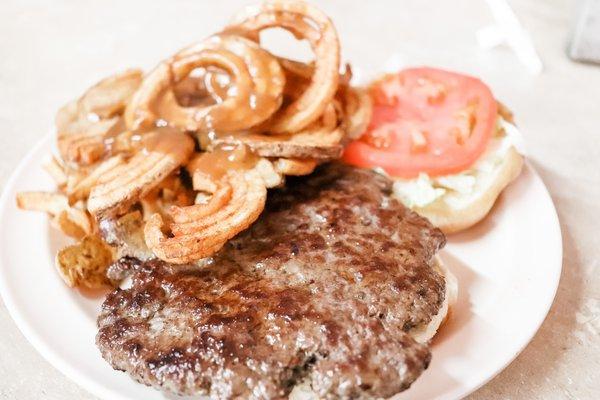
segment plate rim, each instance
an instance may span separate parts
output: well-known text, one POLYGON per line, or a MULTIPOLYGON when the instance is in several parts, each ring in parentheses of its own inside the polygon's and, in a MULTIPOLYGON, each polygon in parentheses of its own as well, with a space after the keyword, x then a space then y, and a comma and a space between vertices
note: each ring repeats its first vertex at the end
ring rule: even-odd
MULTIPOLYGON (((107 390, 85 374, 80 372, 74 367, 47 343, 43 340, 43 335, 39 334, 19 311, 16 303, 10 294, 9 283, 5 278, 3 261, 4 257, 4 244, 3 230, 0 228, 0 296, 10 316, 21 333, 25 338, 44 359, 68 379, 80 387, 101 398, 112 392, 107 390), (83 382, 85 386, 79 383, 83 382)), ((11 194, 18 178, 24 169, 30 164, 37 153, 45 147, 54 136, 54 132, 50 132, 37 142, 20 161, 4 185, 0 199, 0 226, 4 226, 4 218, 8 211, 8 203, 14 200, 11 194)), ((120 395, 119 399, 128 400, 120 395)))
MULTIPOLYGON (((36 331, 32 324, 23 315, 11 294, 4 270, 4 243, 3 230, 0 229, 0 295, 10 316, 21 333, 40 355, 62 374, 81 388, 102 399, 132 400, 129 396, 124 395, 109 387, 100 384, 76 368, 48 343, 44 339, 44 335, 36 331)), ((554 229, 548 234, 559 245, 554 249, 556 264, 551 270, 556 277, 553 281, 553 287, 545 303, 539 319, 530 329, 530 333, 515 352, 509 354, 495 372, 477 384, 470 387, 462 386, 451 392, 443 394, 439 399, 458 399, 473 393, 488 383, 510 365, 523 351, 533 339, 547 318, 555 299, 562 276, 563 260, 563 239, 561 226, 555 204, 543 180, 529 161, 525 159, 524 170, 527 169, 540 184, 544 195, 551 206, 551 215, 548 216, 554 229)), ((52 147, 54 132, 50 132, 41 138, 27 153, 20 161, 4 185, 0 199, 0 226, 3 226, 5 215, 9 213, 8 204, 13 201, 12 194, 18 178, 22 172, 33 160, 36 154, 46 146, 52 147)))

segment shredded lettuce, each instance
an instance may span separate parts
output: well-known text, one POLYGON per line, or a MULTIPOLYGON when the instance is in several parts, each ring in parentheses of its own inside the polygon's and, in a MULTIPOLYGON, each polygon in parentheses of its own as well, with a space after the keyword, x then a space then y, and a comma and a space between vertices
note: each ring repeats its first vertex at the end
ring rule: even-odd
MULTIPOLYGON (((395 179, 393 186, 394 195, 409 208, 424 207, 436 201, 441 198, 450 203, 454 202, 462 195, 468 195, 474 192, 478 180, 493 173, 501 164, 506 152, 513 146, 523 153, 522 137, 516 126, 498 116, 496 133, 492 138, 485 152, 471 168, 460 173, 436 177, 430 177, 423 172, 415 179, 408 180, 402 179, 395 179)), ((381 169, 376 170, 381 173, 381 169)))
POLYGON ((443 188, 439 187, 435 187, 430 177, 426 173, 421 173, 417 179, 407 180, 397 179, 393 185, 393 191, 396 197, 398 197, 408 208, 417 207, 422 207, 433 202, 440 197, 447 191, 443 188))

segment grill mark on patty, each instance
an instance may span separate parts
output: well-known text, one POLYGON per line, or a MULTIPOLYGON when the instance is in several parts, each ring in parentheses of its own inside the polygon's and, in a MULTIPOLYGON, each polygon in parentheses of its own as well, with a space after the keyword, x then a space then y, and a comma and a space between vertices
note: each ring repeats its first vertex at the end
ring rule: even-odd
POLYGON ((443 303, 445 284, 442 276, 432 268, 432 258, 445 241, 441 232, 391 198, 391 181, 370 171, 334 164, 321 168, 309 178, 290 179, 287 188, 270 193, 266 210, 252 227, 235 238, 202 266, 173 266, 157 260, 144 261, 123 258, 109 269, 109 275, 122 276, 125 272, 134 274, 132 287, 125 290, 117 289, 107 297, 98 320, 97 343, 104 357, 114 368, 128 372, 136 380, 163 390, 188 395, 204 394, 212 398, 280 399, 288 395, 294 385, 306 379, 322 399, 344 398, 361 399, 390 396, 407 388, 429 364, 431 356, 428 346, 415 342, 407 332, 415 326, 429 322, 443 303))

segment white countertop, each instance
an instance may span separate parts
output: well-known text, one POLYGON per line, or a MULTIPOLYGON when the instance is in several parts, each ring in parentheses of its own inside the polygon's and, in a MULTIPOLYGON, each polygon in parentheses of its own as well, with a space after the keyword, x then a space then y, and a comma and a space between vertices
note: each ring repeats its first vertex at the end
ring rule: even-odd
MULTIPOLYGON (((563 233, 564 257, 563 275, 555 302, 547 319, 529 346, 505 371, 469 398, 474 399, 598 399, 600 393, 600 67, 572 63, 564 54, 575 4, 567 0, 516 0, 510 1, 525 26, 530 32, 546 68, 540 76, 531 76, 506 47, 483 52, 476 45, 475 32, 492 21, 485 2, 476 0, 444 1, 392 1, 328 0, 318 2, 334 18, 342 39, 344 58, 366 70, 379 70, 391 53, 399 53, 406 64, 432 64, 470 72, 488 82, 497 96, 515 112, 518 123, 526 137, 529 158, 546 183, 557 207, 563 233), (380 23, 381 15, 386 15, 388 23, 380 23)), ((232 12, 248 1, 221 0, 217 1, 79 1, 3 0, 0 6, 0 189, 19 161, 50 128, 57 108, 103 76, 130 66, 148 67, 184 45, 217 30, 232 12)), ((55 370, 28 344, 0 302, 0 399, 95 399, 91 395, 55 370)))

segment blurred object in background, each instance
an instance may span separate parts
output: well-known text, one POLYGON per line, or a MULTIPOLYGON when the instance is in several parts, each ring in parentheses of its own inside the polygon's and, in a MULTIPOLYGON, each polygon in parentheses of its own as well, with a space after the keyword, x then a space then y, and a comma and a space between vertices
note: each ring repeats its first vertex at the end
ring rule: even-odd
POLYGON ((543 71, 543 65, 541 59, 537 53, 530 35, 524 28, 518 19, 515 13, 506 0, 486 0, 489 6, 495 20, 495 24, 484 28, 477 32, 477 39, 480 46, 487 49, 502 45, 507 45, 515 54, 519 60, 532 74, 537 75, 543 71))
POLYGON ((575 61, 600 63, 600 0, 580 0, 579 8, 572 31, 571 39, 568 50, 568 55, 575 61))

